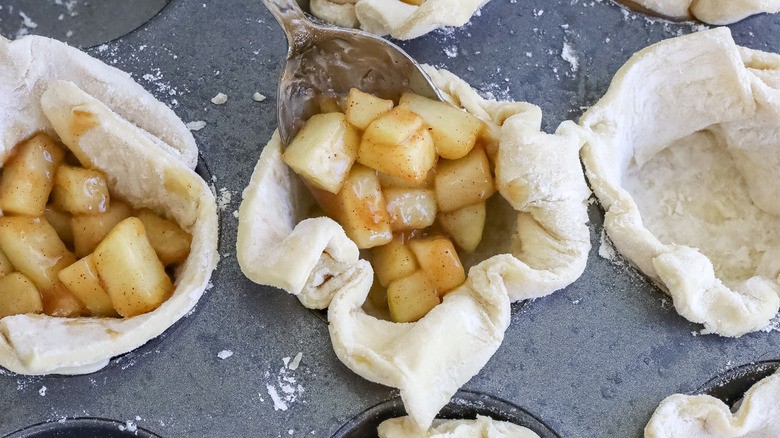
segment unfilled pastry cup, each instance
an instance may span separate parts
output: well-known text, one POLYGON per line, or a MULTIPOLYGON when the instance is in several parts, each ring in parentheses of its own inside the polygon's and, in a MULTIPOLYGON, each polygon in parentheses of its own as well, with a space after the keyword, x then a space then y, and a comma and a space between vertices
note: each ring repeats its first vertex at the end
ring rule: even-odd
POLYGON ((5 159, 15 145, 36 132, 42 131, 57 136, 85 165, 102 170, 107 176, 109 189, 136 207, 147 207, 174 220, 192 236, 190 255, 175 271, 173 295, 159 307, 151 312, 128 318, 63 318, 32 314, 8 316, 0 320, 0 365, 20 374, 80 374, 92 372, 105 366, 110 358, 130 351, 159 335, 192 310, 207 286, 210 275, 218 262, 216 201, 208 186, 193 170, 197 160, 197 149, 190 133, 174 113, 124 73, 60 42, 46 38, 30 36, 21 38, 13 42, 0 38, 0 89, 4 117, 0 118, 0 158, 5 159))
POLYGON ((358 249, 337 222, 327 217, 306 218, 313 201, 298 176, 281 161, 282 145, 276 133, 263 151, 247 188, 239 211, 237 253, 242 272, 255 283, 279 287, 297 296, 307 308, 328 308, 329 329, 334 349, 340 360, 359 375, 371 381, 399 388, 408 413, 420 427, 427 430, 439 410, 462 385, 477 374, 501 343, 510 319, 510 302, 540 297, 569 285, 583 273, 590 245, 586 205, 589 194, 578 159, 579 140, 574 125, 564 125, 555 136, 540 132, 541 111, 528 103, 487 101, 479 96, 470 86, 449 72, 426 67, 427 72, 449 101, 485 121, 498 151, 496 179, 501 196, 490 206, 482 245, 464 263, 469 270, 466 283, 447 294, 442 303, 415 323, 395 323, 370 316, 362 308, 374 278, 370 263, 359 258, 358 249))
POLYGON ((719 28, 663 41, 636 53, 616 74, 605 96, 580 119, 584 144, 581 154, 590 185, 605 210, 604 229, 618 251, 671 296, 677 312, 692 322, 704 324, 704 332, 734 337, 764 328, 777 313, 780 305, 780 203, 776 202, 780 191, 780 56, 736 46, 728 28, 719 28))

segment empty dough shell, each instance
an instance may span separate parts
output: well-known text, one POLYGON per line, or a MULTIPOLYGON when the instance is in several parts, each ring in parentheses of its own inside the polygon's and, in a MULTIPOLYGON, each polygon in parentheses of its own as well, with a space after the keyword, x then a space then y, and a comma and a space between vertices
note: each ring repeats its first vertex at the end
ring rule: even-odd
POLYGON ((402 417, 385 420, 378 426, 378 434, 380 438, 472 438, 476 437, 485 438, 540 438, 537 434, 527 428, 512 423, 495 420, 489 417, 478 415, 475 420, 436 420, 429 430, 421 434, 410 421, 408 417, 402 417))
POLYGON ((684 20, 689 19, 696 19, 709 24, 721 25, 734 23, 755 14, 780 12, 780 0, 631 0, 642 7, 669 18, 684 20))
POLYGON ((176 270, 174 294, 156 310, 130 318, 61 318, 31 314, 10 316, 0 319, 0 365, 14 372, 25 374, 80 374, 92 372, 105 366, 111 357, 133 350, 164 331, 193 308, 205 289, 217 261, 217 221, 215 200, 209 188, 202 179, 189 168, 197 154, 192 137, 178 118, 126 75, 62 43, 38 37, 26 37, 14 42, 0 39, 0 57, 5 67, 0 73, 1 108, 5 117, 0 118, 1 156, 6 156, 17 143, 36 131, 54 133, 87 165, 102 170, 107 176, 110 190, 137 207, 147 207, 174 220, 192 236, 190 255, 176 270), (91 96, 73 82, 57 81, 58 76, 84 84, 97 94, 91 96), (119 106, 134 122, 113 111, 104 102, 119 106), (58 62, 57 69, 43 61, 58 62))
POLYGON ((465 284, 445 296, 444 301, 416 323, 394 323, 369 316, 362 309, 374 276, 369 262, 359 259, 358 247, 347 237, 340 225, 328 217, 305 218, 313 201, 297 175, 281 161, 282 145, 276 133, 263 151, 240 206, 237 246, 238 260, 243 272, 254 282, 279 287, 297 296, 307 308, 328 308, 329 328, 336 355, 353 371, 371 381, 398 388, 409 415, 420 428, 427 429, 437 413, 463 384, 476 374, 499 347, 510 319, 510 301, 541 297, 570 284, 582 274, 590 247, 586 205, 589 194, 577 155, 580 144, 573 124, 564 126, 555 136, 540 132, 541 111, 527 103, 486 101, 464 82, 447 71, 425 68, 447 99, 488 123, 497 151, 496 178, 500 193, 493 208, 489 207, 485 239, 492 243, 477 251, 465 284))
POLYGON ((704 324, 705 332, 734 337, 764 328, 780 307, 780 257, 780 206, 777 202, 780 186, 780 56, 736 46, 727 27, 662 41, 635 54, 618 72, 604 97, 584 114, 580 122, 586 140, 581 154, 592 189, 605 209, 604 228, 619 252, 672 296, 676 310, 689 321, 704 324))
POLYGON ((672 395, 661 402, 645 428, 645 438, 748 438, 773 437, 780 436, 780 406, 777 401, 780 400, 780 374, 776 373, 759 381, 744 395, 740 407, 734 412, 722 401, 708 395, 693 396, 678 394, 672 395))
POLYGON ((339 26, 357 28, 382 36, 388 34, 395 38, 404 40, 418 37, 444 26, 461 26, 467 23, 474 13, 489 0, 423 0, 420 5, 415 5, 399 0, 311 0, 310 5, 311 12, 316 16, 339 26))

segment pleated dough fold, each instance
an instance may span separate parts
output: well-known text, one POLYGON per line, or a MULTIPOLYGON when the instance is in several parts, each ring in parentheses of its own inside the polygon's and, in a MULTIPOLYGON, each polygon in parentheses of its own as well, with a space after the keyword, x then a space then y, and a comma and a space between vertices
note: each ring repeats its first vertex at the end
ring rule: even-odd
POLYGON ((240 206, 237 246, 239 265, 253 282, 279 287, 297 296, 307 308, 328 308, 329 328, 335 353, 351 370, 372 381, 399 388, 408 413, 419 428, 427 429, 437 413, 461 386, 479 371, 499 347, 510 320, 510 301, 541 297, 574 282, 583 272, 590 246, 586 207, 589 194, 578 158, 580 139, 568 125, 555 135, 540 133, 541 111, 527 103, 487 101, 479 96, 470 86, 447 71, 425 68, 447 99, 489 123, 492 141, 488 148, 499 153, 496 168, 498 189, 508 202, 497 196, 496 209, 489 207, 485 238, 497 244, 468 256, 474 258, 466 283, 446 296, 443 302, 416 323, 394 323, 372 317, 362 310, 374 276, 369 262, 359 259, 358 249, 336 222, 328 218, 305 218, 313 201, 296 174, 281 161, 282 145, 276 133, 263 150, 240 206))
POLYGON ((756 438, 780 436, 780 374, 776 373, 755 384, 744 396, 738 410, 734 412, 722 401, 707 395, 690 396, 679 394, 672 395, 661 402, 645 428, 645 438, 756 438))
POLYGON ((489 0, 426 0, 420 5, 414 5, 398 0, 311 0, 310 5, 311 13, 338 26, 357 28, 382 36, 387 35, 404 40, 418 37, 443 26, 461 26, 467 23, 474 13, 489 0))
POLYGON ((591 187, 605 209, 604 227, 618 251, 671 295, 678 312, 690 321, 703 324, 706 332, 735 337, 765 327, 780 307, 780 287, 778 283, 780 244, 777 197, 780 187, 780 56, 737 47, 726 27, 663 41, 638 52, 619 70, 604 97, 581 117, 585 144, 581 153, 591 187))
POLYGON ((190 255, 176 271, 174 294, 155 311, 129 318, 57 318, 44 315, 16 315, 0 319, 0 366, 21 374, 80 374, 92 372, 105 366, 111 357, 128 352, 157 336, 193 309, 206 287, 217 262, 217 220, 215 199, 206 183, 190 169, 195 163, 197 152, 192 136, 172 111, 156 100, 127 75, 59 42, 40 37, 27 37, 11 42, 0 38, 0 94, 3 98, 0 104, 0 157, 4 159, 18 142, 40 130, 58 136, 81 161, 106 173, 110 190, 137 207, 148 207, 177 221, 182 228, 192 235, 190 255), (96 94, 91 95, 79 86, 96 94))

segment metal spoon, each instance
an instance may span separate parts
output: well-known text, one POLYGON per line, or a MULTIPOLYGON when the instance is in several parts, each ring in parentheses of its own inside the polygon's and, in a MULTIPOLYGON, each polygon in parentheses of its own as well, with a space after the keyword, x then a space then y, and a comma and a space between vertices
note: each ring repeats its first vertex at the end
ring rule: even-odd
POLYGON ((295 0, 262 0, 284 30, 289 46, 286 64, 281 74, 278 92, 277 115, 279 132, 283 143, 288 145, 308 118, 319 112, 317 95, 346 94, 353 87, 386 99, 397 100, 403 92, 410 91, 437 100, 442 100, 438 91, 416 61, 397 46, 379 37, 357 30, 322 26, 309 21, 295 0))

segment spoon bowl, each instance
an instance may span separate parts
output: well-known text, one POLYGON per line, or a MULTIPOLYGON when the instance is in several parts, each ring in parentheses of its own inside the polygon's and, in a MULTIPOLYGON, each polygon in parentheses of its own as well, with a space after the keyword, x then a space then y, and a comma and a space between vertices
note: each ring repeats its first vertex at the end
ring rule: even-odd
POLYGON ((441 96, 419 64, 400 48, 384 39, 358 30, 319 25, 310 21, 294 0, 262 0, 284 30, 289 44, 287 60, 281 74, 278 92, 277 115, 280 138, 285 145, 289 144, 306 121, 313 115, 320 112, 317 98, 321 96, 346 95, 352 87, 396 102, 403 92, 412 92, 441 102, 441 96))

